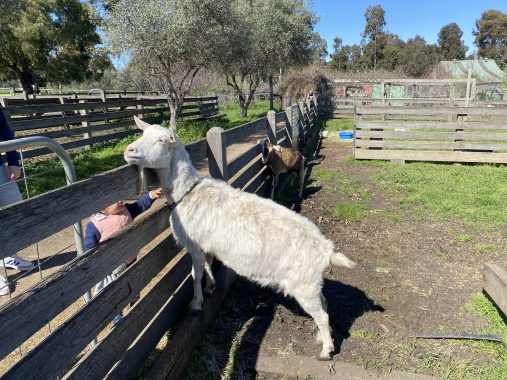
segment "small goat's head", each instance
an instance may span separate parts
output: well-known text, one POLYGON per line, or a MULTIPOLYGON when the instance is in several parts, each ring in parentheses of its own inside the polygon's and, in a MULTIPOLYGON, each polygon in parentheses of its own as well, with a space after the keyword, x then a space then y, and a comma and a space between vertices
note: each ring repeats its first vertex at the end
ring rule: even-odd
POLYGON ((262 140, 258 140, 258 144, 261 145, 262 151, 262 162, 263 164, 267 164, 270 159, 275 153, 276 152, 280 152, 282 148, 278 145, 274 145, 266 139, 260 139, 262 140))
POLYGON ((179 139, 174 133, 170 126, 169 129, 161 127, 160 125, 151 125, 143 121, 136 117, 134 117, 136 123, 139 129, 143 130, 143 135, 138 139, 127 146, 124 152, 124 158, 128 163, 137 165, 143 168, 162 168, 167 167, 172 157, 175 147, 180 145, 179 139))

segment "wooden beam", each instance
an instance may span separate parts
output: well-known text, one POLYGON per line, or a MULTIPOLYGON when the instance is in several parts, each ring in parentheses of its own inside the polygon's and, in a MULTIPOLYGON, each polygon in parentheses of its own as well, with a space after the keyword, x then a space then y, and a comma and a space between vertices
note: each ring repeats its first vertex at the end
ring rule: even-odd
POLYGON ((484 289, 502 312, 503 312, 504 316, 507 316, 507 272, 498 266, 489 262, 485 267, 484 272, 484 289))

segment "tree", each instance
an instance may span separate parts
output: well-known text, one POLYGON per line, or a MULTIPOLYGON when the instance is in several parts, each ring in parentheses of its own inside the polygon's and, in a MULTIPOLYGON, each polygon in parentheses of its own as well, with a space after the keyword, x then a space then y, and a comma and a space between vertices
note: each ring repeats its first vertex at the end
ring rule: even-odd
POLYGON ((328 55, 327 46, 327 41, 321 37, 319 33, 314 32, 310 34, 309 44, 309 48, 311 52, 310 60, 312 63, 316 63, 320 62, 321 63, 325 62, 328 55))
POLYGON ((402 52, 405 46, 405 42, 400 39, 398 35, 390 33, 386 33, 378 38, 382 40, 381 43, 383 47, 383 51, 382 58, 378 64, 380 68, 391 71, 397 69, 400 64, 400 60, 402 55, 402 52))
POLYGON ((215 51, 219 69, 226 78, 227 85, 231 87, 238 96, 241 110, 241 116, 247 116, 248 109, 256 89, 263 79, 267 79, 280 70, 284 70, 292 66, 309 62, 312 51, 311 43, 312 29, 317 18, 306 7, 305 3, 300 0, 239 0, 233 3, 233 14, 228 18, 229 22, 217 42, 215 51))
POLYGON ((418 35, 413 38, 408 40, 400 55, 400 60, 402 68, 408 76, 417 77, 421 77, 429 72, 434 67, 437 62, 438 56, 438 46, 427 44, 424 38, 418 35))
POLYGON ((75 80, 79 81, 95 76, 100 76, 111 64, 106 55, 95 47, 101 42, 97 30, 95 11, 92 5, 76 0, 19 0, 10 2, 2 2, 0 10, 0 77, 6 79, 17 78, 26 92, 31 93, 34 84, 49 81, 68 83, 75 80))
POLYGON ((361 35, 366 42, 363 41, 363 45, 365 45, 365 55, 372 58, 373 64, 373 69, 376 70, 377 64, 377 60, 382 56, 382 47, 378 43, 379 36, 383 35, 385 33, 384 28, 386 24, 385 19, 385 10, 379 5, 373 6, 369 5, 365 12, 366 23, 365 28, 361 35), (370 44, 371 49, 366 48, 370 44), (367 50, 371 50, 371 52, 366 53, 367 50))
POLYGON ((438 35, 438 42, 439 50, 441 55, 444 60, 451 60, 456 59, 460 60, 465 59, 465 55, 467 50, 467 46, 465 46, 463 40, 461 39, 463 32, 456 23, 451 23, 442 27, 438 35))
POLYGON ((144 72, 153 88, 167 95, 170 109, 170 125, 176 129, 176 119, 184 102, 184 98, 191 90, 194 78, 201 68, 210 64, 214 55, 215 42, 229 32, 230 2, 226 0, 169 0, 165 1, 153 0, 115 0, 106 3, 109 10, 104 25, 112 51, 118 55, 128 53, 131 57, 130 65, 144 72))
POLYGON ((333 54, 331 54, 331 66, 339 70, 344 70, 346 67, 347 62, 348 64, 348 59, 347 52, 344 50, 343 41, 341 38, 337 37, 333 39, 333 54))
POLYGON ((477 53, 478 57, 484 57, 494 59, 500 66, 507 65, 507 14, 497 10, 489 10, 482 13, 481 18, 476 21, 476 29, 472 32, 475 36, 475 40, 474 42, 478 49, 477 53))

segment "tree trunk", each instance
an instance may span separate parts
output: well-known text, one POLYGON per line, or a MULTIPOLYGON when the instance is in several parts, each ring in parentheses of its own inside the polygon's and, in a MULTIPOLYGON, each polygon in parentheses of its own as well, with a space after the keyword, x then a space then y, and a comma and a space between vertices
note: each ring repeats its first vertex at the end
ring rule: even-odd
POLYGON ((171 128, 176 132, 178 131, 178 127, 176 121, 177 116, 179 112, 176 99, 173 96, 169 95, 167 99, 170 111, 170 121, 169 123, 171 128))
POLYGON ((272 110, 274 109, 273 89, 273 77, 271 73, 268 78, 269 84, 269 109, 272 110))
POLYGON ((34 84, 33 75, 31 71, 27 70, 25 71, 17 71, 16 74, 17 75, 23 89, 26 93, 28 95, 33 94, 34 92, 34 84))
POLYGON ((247 104, 245 98, 243 94, 239 94, 238 97, 240 105, 240 116, 244 118, 246 118, 247 117, 248 107, 249 104, 247 104))

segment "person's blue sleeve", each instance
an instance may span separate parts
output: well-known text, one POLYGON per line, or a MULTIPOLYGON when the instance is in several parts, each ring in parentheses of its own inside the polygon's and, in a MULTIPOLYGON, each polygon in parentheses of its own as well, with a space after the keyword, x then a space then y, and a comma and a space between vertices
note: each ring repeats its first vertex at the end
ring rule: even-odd
MULTIPOLYGON (((0 109, 0 141, 8 141, 14 139, 14 135, 12 131, 8 125, 7 120, 5 116, 0 109)), ((8 166, 19 166, 19 154, 15 151, 6 152, 7 156, 8 166)))
POLYGON ((88 250, 93 248, 97 246, 99 243, 101 236, 99 232, 93 223, 93 222, 89 221, 86 226, 85 233, 85 237, 84 241, 85 249, 88 250))
POLYGON ((150 208, 154 201, 155 200, 150 198, 149 194, 146 194, 136 202, 135 203, 125 204, 125 206, 131 215, 133 219, 142 213, 150 208))

